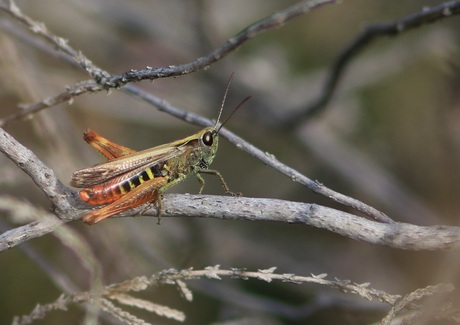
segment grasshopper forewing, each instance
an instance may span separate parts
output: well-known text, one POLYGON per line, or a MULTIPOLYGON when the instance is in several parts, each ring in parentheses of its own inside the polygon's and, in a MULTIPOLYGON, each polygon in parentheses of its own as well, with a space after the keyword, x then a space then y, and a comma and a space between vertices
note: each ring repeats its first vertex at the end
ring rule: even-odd
MULTIPOLYGON (((218 145, 218 132, 233 114, 249 97, 243 100, 223 123, 218 127, 219 120, 223 106, 223 102, 216 124, 211 127, 207 127, 192 135, 183 139, 138 152, 110 141, 89 129, 85 130, 84 139, 109 160, 106 162, 75 171, 71 179, 71 186, 84 189, 80 191, 80 199, 92 205, 107 205, 87 213, 82 217, 85 223, 94 224, 116 214, 149 202, 158 203, 158 216, 161 212, 161 205, 162 193, 169 188, 192 174, 196 175, 201 185, 200 194, 204 186, 204 180, 200 174, 212 174, 218 176, 226 193, 231 193, 221 174, 217 171, 209 169, 217 151, 218 145)), ((228 90, 227 84, 224 100, 228 90)))

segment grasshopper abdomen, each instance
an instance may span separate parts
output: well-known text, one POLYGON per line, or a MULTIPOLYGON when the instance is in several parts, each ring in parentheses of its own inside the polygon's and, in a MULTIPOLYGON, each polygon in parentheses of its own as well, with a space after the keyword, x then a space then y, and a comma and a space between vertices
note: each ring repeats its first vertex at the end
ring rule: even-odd
POLYGON ((111 203, 119 199, 126 194, 142 184, 156 177, 162 177, 167 176, 167 170, 163 168, 163 164, 158 164, 154 166, 146 168, 140 172, 133 175, 128 178, 125 176, 116 178, 112 180, 80 191, 80 198, 85 202, 92 205, 99 205, 111 203))

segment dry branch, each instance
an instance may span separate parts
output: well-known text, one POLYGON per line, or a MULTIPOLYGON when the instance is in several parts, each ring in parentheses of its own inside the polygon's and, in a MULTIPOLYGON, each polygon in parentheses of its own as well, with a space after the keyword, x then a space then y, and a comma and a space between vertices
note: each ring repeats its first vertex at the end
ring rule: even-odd
MULTIPOLYGON (((363 218, 337 210, 319 205, 279 200, 237 197, 167 194, 164 199, 162 217, 198 217, 234 220, 267 221, 302 224, 328 230, 355 240, 402 249, 413 250, 430 250, 451 249, 460 248, 460 227, 439 226, 425 227, 402 223, 385 224, 363 218)), ((61 220, 51 217, 8 231, 0 235, 0 251, 7 249, 33 238, 41 236, 52 231, 65 222, 61 220)), ((124 217, 136 215, 142 208, 120 214, 124 217)), ((156 209, 144 214, 156 217, 156 209)))
POLYGON ((64 186, 57 178, 53 170, 44 164, 34 153, 14 139, 11 135, 4 130, 0 128, 0 152, 2 152, 14 163, 26 173, 45 194, 53 205, 53 206, 57 208, 57 212, 63 214, 62 219, 66 219, 66 215, 72 212, 70 211, 74 209, 67 198, 74 196, 74 192, 64 186))

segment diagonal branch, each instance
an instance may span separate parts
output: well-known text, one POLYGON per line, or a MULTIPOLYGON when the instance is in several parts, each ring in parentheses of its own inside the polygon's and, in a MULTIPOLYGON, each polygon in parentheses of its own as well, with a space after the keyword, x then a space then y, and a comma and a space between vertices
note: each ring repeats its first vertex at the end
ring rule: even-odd
MULTIPOLYGON (((358 200, 337 192, 316 181, 314 181, 290 167, 277 160, 275 156, 256 147, 235 134, 224 128, 220 131, 220 135, 236 146, 239 149, 258 159, 265 164, 280 172, 294 181, 306 187, 315 192, 343 205, 348 206, 372 218, 381 222, 390 223, 395 222, 382 212, 358 200)), ((209 126, 214 124, 210 120, 173 106, 165 101, 136 87, 129 85, 124 88, 125 91, 156 107, 161 111, 193 124, 204 126, 209 126)))

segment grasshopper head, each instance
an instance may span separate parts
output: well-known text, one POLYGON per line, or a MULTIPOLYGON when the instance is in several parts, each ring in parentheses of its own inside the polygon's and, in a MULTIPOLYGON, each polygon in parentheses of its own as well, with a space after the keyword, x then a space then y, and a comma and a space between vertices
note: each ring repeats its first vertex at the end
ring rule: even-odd
POLYGON ((209 166, 212 162, 216 154, 218 146, 218 132, 215 127, 207 127, 199 132, 199 139, 202 150, 202 161, 204 165, 209 166))

